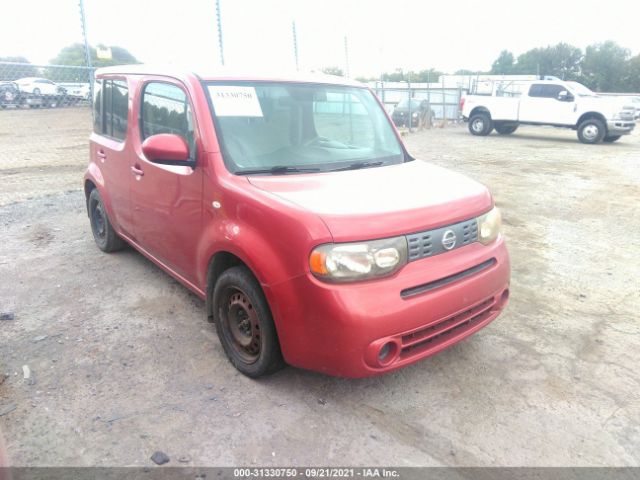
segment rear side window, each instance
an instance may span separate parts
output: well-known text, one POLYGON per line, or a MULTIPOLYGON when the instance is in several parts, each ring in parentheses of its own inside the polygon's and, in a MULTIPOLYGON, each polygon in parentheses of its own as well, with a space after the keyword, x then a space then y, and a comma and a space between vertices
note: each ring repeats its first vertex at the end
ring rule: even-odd
POLYGON ((193 119, 186 92, 176 85, 162 82, 150 82, 144 88, 141 105, 141 125, 142 141, 152 135, 168 133, 178 135, 184 138, 188 145, 191 159, 195 159, 195 140, 193 119))
POLYGON ((122 80, 113 80, 106 79, 96 81, 95 87, 94 104, 94 132, 119 140, 124 140, 126 137, 128 113, 128 87, 126 81, 122 80))
POLYGON ((543 95, 543 90, 544 84, 532 84, 529 91, 529 96, 532 97, 542 97, 543 95))

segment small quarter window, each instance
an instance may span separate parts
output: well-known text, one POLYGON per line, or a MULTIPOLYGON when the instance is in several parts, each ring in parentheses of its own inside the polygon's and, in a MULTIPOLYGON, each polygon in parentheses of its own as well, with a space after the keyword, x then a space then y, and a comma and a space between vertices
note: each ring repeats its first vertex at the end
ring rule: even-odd
POLYGON ((94 84, 93 112, 94 128, 94 132, 99 134, 103 134, 102 127, 103 123, 102 110, 102 79, 97 79, 94 84))

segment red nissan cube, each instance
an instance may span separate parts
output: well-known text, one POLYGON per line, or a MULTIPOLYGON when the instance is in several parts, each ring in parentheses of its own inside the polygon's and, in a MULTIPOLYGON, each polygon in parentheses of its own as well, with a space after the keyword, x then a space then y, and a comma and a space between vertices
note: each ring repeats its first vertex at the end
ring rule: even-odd
POLYGON ((91 229, 99 249, 111 253, 129 244, 206 301, 206 311, 232 364, 245 375, 256 377, 271 373, 287 364, 332 375, 362 377, 392 371, 425 358, 473 334, 499 316, 509 297, 510 260, 500 231, 501 217, 487 189, 470 178, 412 158, 374 92, 362 84, 333 76, 293 76, 284 78, 203 71, 196 73, 139 65, 102 68, 95 73, 94 131, 91 136, 90 161, 84 184, 91 229))

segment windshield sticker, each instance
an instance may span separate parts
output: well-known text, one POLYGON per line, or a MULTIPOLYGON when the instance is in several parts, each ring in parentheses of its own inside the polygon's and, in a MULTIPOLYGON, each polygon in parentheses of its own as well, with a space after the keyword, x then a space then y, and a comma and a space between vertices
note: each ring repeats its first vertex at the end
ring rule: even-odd
POLYGON ((221 86, 215 85, 208 87, 212 102, 217 116, 259 117, 263 117, 262 110, 254 87, 236 86, 221 86))

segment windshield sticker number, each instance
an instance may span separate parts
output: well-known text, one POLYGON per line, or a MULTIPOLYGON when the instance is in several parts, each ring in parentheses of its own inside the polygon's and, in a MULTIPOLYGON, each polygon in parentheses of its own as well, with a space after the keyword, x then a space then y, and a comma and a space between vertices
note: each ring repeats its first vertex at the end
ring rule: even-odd
POLYGON ((262 110, 254 87, 234 86, 209 86, 208 88, 215 111, 217 116, 255 117, 263 117, 262 110))

